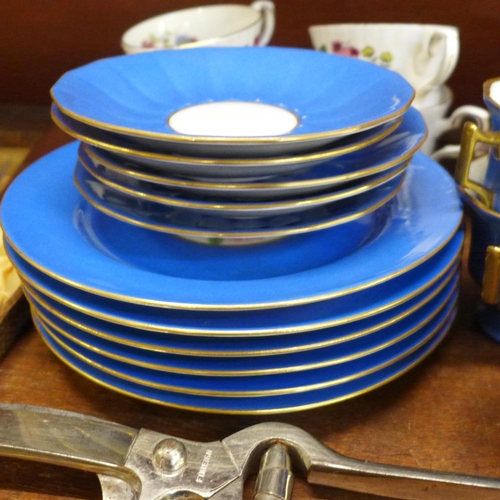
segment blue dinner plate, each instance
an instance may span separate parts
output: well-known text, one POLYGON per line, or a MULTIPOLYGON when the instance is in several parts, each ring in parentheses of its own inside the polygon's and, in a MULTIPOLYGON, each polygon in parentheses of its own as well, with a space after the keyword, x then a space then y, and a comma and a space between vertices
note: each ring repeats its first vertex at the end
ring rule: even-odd
POLYGON ((370 288, 329 300, 295 306, 243 311, 179 310, 154 307, 122 302, 85 292, 54 279, 27 263, 6 244, 6 250, 23 280, 46 296, 75 310, 109 322, 150 331, 200 336, 238 337, 249 337, 307 332, 345 324, 378 315, 411 300, 424 293, 432 293, 433 287, 439 287, 439 283, 455 264, 462 245, 463 235, 461 231, 437 254, 416 268, 398 277, 370 288))
POLYGON ((307 350, 324 348, 373 334, 402 320, 434 301, 436 296, 440 294, 457 272, 456 263, 443 276, 412 298, 362 319, 357 319, 318 329, 316 324, 310 324, 311 330, 304 330, 286 335, 251 335, 243 337, 238 335, 227 335, 222 339, 216 336, 171 334, 136 328, 100 319, 86 313, 84 309, 74 309, 47 296, 44 292, 25 283, 24 287, 30 302, 51 321, 63 329, 73 328, 114 343, 148 351, 194 356, 214 356, 218 357, 243 356, 271 356, 277 354, 299 353, 307 350))
MULTIPOLYGON (((385 327, 381 327, 370 334, 361 334, 356 331, 356 324, 348 324, 345 328, 337 327, 340 332, 351 336, 350 340, 339 338, 337 342, 308 351, 264 356, 228 356, 220 357, 214 354, 207 356, 192 356, 153 351, 146 349, 119 344, 66 323, 46 309, 30 295, 34 315, 43 326, 64 341, 80 346, 83 352, 87 350, 112 359, 141 367, 173 373, 225 376, 258 375, 276 373, 289 373, 340 364, 375 353, 401 341, 424 327, 440 314, 456 291, 458 278, 454 272, 452 279, 446 283, 437 295, 420 308, 385 327)), ((219 339, 214 339, 212 343, 217 344, 219 339)))
MULTIPOLYGON (((376 371, 404 356, 429 340, 447 321, 455 312, 456 293, 438 314, 423 325, 396 342, 390 345, 361 357, 350 358, 341 363, 328 365, 296 372, 281 372, 277 373, 232 375, 180 373, 140 366, 108 357, 74 342, 66 337, 42 324, 35 316, 35 323, 65 348, 81 359, 115 376, 140 384, 168 391, 218 396, 243 396, 256 397, 308 391, 338 384, 376 371)), ((258 367, 259 358, 250 358, 254 366, 258 367)), ((194 358, 194 363, 201 363, 203 358, 194 358)))
POLYGON ((304 143, 317 143, 381 124, 400 115, 410 106, 415 91, 403 77, 382 67, 351 58, 337 57, 311 50, 271 47, 251 48, 239 47, 235 48, 203 48, 186 51, 161 51, 139 54, 133 57, 121 56, 96 61, 66 73, 54 85, 51 92, 53 99, 64 112, 84 123, 138 138, 143 137, 159 139, 173 147, 180 145, 187 149, 215 145, 216 150, 224 146, 254 146, 253 150, 266 150, 261 146, 274 144, 295 151, 304 147, 304 143), (287 111, 294 115, 299 123, 288 133, 263 137, 217 137, 209 134, 192 136, 173 129, 171 125, 172 115, 181 110, 212 102, 237 102, 267 104, 287 111))
POLYGON ((389 207, 391 211, 381 232, 356 250, 340 258, 330 260, 330 256, 342 242, 329 241, 329 236, 334 228, 296 236, 256 247, 236 248, 216 248, 191 243, 171 235, 158 233, 118 221, 86 206, 73 183, 73 170, 77 155, 77 144, 73 143, 57 150, 38 161, 25 171, 12 183, 2 201, 2 225, 8 241, 27 261, 58 280, 95 294, 133 303, 192 310, 241 310, 305 304, 342 296, 388 281, 424 263, 451 240, 461 222, 462 209, 454 181, 444 169, 424 155, 416 154, 400 191, 389 207))
POLYGON ((292 412, 317 407, 354 397, 381 386, 406 372, 432 352, 444 338, 454 318, 453 314, 444 325, 429 340, 399 359, 372 373, 335 385, 320 389, 302 392, 264 397, 228 397, 187 394, 159 389, 128 381, 105 372, 85 362, 65 349, 41 329, 41 333, 46 343, 60 359, 81 374, 103 386, 121 393, 146 401, 184 409, 217 413, 250 414, 292 412))
POLYGON ((286 197, 309 194, 330 189, 365 178, 403 164, 411 158, 425 140, 426 134, 426 125, 421 115, 415 108, 410 108, 404 115, 400 126, 388 136, 365 148, 328 160, 320 160, 318 165, 308 168, 308 164, 299 158, 294 162, 294 157, 290 157, 286 162, 273 160, 252 165, 223 163, 215 165, 213 160, 208 160, 194 168, 189 160, 181 168, 174 162, 150 159, 150 166, 122 158, 117 158, 110 153, 84 143, 79 150, 79 156, 84 163, 91 163, 119 176, 123 183, 132 186, 145 182, 193 193, 201 193, 214 196, 229 196, 239 199, 257 200, 262 199, 280 199, 286 197), (274 174, 275 170, 281 171, 289 161, 293 172, 259 181, 250 181, 238 178, 244 171, 247 176, 258 176, 262 174, 274 174), (212 181, 205 182, 171 175, 189 175, 213 177, 212 181), (232 177, 238 181, 224 183, 223 176, 232 177), (295 172, 295 165, 300 166, 300 172, 295 172))

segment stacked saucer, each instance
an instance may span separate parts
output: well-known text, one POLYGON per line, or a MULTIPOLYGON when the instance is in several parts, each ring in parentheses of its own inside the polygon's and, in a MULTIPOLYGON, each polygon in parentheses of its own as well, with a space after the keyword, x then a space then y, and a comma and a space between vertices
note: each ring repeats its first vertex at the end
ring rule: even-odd
POLYGON ((22 278, 38 330, 54 353, 81 374, 111 389, 157 403, 201 411, 235 413, 271 413, 305 409, 352 397, 400 376, 431 352, 445 336, 455 312, 458 261, 462 243, 461 208, 454 182, 440 166, 417 151, 426 136, 420 115, 410 107, 413 90, 396 74, 365 62, 310 51, 267 47, 158 52, 103 60, 65 74, 53 88, 55 121, 81 142, 67 145, 36 162, 13 183, 2 203, 2 220, 8 253, 22 278))

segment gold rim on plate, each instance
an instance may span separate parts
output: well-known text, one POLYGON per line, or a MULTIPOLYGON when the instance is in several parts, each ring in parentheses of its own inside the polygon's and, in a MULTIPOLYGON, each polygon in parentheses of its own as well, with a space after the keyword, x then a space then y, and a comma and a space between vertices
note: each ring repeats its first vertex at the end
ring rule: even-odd
MULTIPOLYGON (((183 349, 160 346, 137 341, 132 341, 94 329, 67 316, 48 304, 28 285, 24 283, 24 290, 28 300, 38 311, 41 306, 62 321, 67 324, 97 337, 123 345, 140 349, 163 353, 193 356, 206 356, 229 357, 235 356, 246 357, 290 354, 327 347, 362 337, 397 323, 424 306, 434 298, 450 281, 456 272, 458 265, 456 264, 452 274, 434 292, 426 296, 412 307, 390 319, 386 321, 341 337, 314 343, 291 347, 248 351, 219 351, 183 349)), ((311 332, 319 329, 312 328, 297 333, 311 332)), ((140 331, 140 327, 130 327, 140 331)), ((86 313, 78 311, 82 314, 86 313)), ((122 326, 129 326, 116 324, 122 326)))
POLYGON ((152 194, 129 187, 108 179, 97 172, 83 159, 80 156, 80 162, 88 173, 94 178, 106 186, 123 194, 144 200, 150 201, 164 205, 201 210, 238 210, 243 212, 248 211, 284 208, 307 207, 336 201, 362 194, 374 188, 382 185, 401 174, 405 171, 410 161, 409 160, 395 171, 391 172, 383 177, 362 185, 329 193, 301 199, 289 200, 232 203, 222 202, 187 200, 165 196, 152 194))
MULTIPOLYGON (((335 181, 332 187, 334 187, 341 183, 369 176, 389 169, 412 158, 414 154, 418 151, 425 140, 427 136, 427 131, 420 141, 404 155, 395 159, 388 161, 381 165, 363 170, 344 174, 335 175, 327 178, 280 182, 261 181, 260 183, 250 182, 233 183, 217 182, 211 182, 196 180, 184 180, 180 178, 171 178, 128 168, 117 164, 103 158, 97 153, 89 149, 87 144, 82 143, 82 147, 91 160, 119 174, 137 179, 170 187, 190 187, 194 188, 226 190, 231 191, 237 190, 254 189, 264 190, 269 189, 276 189, 317 187, 325 185, 329 185, 335 181)), ((84 163, 82 156, 79 153, 79 159, 84 163)))
POLYGON ((103 387, 119 394, 128 396, 138 400, 178 409, 214 414, 241 415, 263 415, 288 413, 308 410, 351 399, 381 387, 402 376, 434 352, 436 349, 446 337, 452 322, 450 317, 450 323, 446 325, 446 329, 441 332, 438 340, 432 347, 413 362, 397 373, 377 383, 365 388, 346 395, 314 403, 285 408, 258 410, 221 410, 171 403, 156 399, 142 396, 116 387, 100 380, 95 377, 88 374, 84 371, 74 366, 50 345, 41 334, 43 340, 54 355, 75 372, 87 379, 103 387))
POLYGON ((81 134, 62 122, 51 109, 51 116, 56 125, 69 135, 83 142, 115 153, 127 155, 145 159, 176 162, 179 163, 187 163, 199 165, 225 165, 242 166, 263 165, 267 166, 305 163, 306 162, 323 160, 340 156, 363 148, 376 143, 388 136, 398 128, 403 118, 396 119, 393 124, 372 137, 354 144, 331 150, 320 152, 282 157, 246 159, 237 159, 197 158, 142 151, 127 147, 118 146, 81 134))
MULTIPOLYGON (((188 144, 196 143, 220 145, 229 144, 237 145, 260 144, 271 144, 292 143, 347 136, 347 135, 367 130, 399 118, 409 109, 415 96, 414 90, 406 105, 394 112, 379 118, 361 124, 328 131, 305 134, 262 137, 223 137, 188 135, 169 133, 148 132, 143 130, 115 125, 86 117, 69 110, 60 104, 54 94, 53 87, 50 92, 52 100, 64 114, 79 122, 102 130, 134 137, 141 137, 188 144)), ((178 112, 186 107, 174 111, 178 112)), ((166 120, 170 120, 170 115, 166 120)))
MULTIPOLYGON (((326 361, 286 367, 245 370, 209 370, 189 368, 181 368, 137 360, 129 357, 113 353, 95 346, 76 337, 54 323, 44 315, 36 305, 30 300, 33 316, 50 332, 56 332, 86 350, 111 359, 131 365, 162 372, 220 377, 235 376, 256 376, 289 373, 293 373, 332 366, 358 359, 382 350, 412 335, 429 323, 447 306, 452 296, 456 293, 458 287, 456 283, 453 288, 434 312, 421 320, 419 324, 404 332, 399 333, 397 337, 388 340, 374 347, 346 356, 330 359, 326 361)), ((217 357, 215 354, 209 357, 217 357)))
MULTIPOLYGON (((228 329, 224 330, 204 330, 173 327, 167 327, 130 320, 102 313, 76 303, 51 292, 39 284, 34 282, 18 269, 17 270, 24 285, 28 284, 28 290, 33 294, 33 289, 39 291, 59 303, 69 308, 98 319, 120 325, 154 332, 187 335, 216 337, 234 336, 238 335, 242 337, 249 336, 265 336, 300 333, 333 327, 373 316, 394 308, 414 298, 429 288, 437 282, 456 264, 462 249, 439 274, 439 275, 408 295, 383 306, 355 315, 346 318, 293 327, 268 329, 264 330, 260 329, 246 330, 242 336, 241 331, 228 329)), ((36 296, 37 299, 44 300, 36 296)))
POLYGON ((259 238, 272 239, 279 237, 306 233, 329 228, 345 224, 356 220, 373 212, 387 203, 397 195, 403 184, 405 176, 402 175, 397 187, 381 200, 362 211, 352 214, 324 222, 299 227, 295 228, 246 231, 210 231, 194 229, 183 229, 162 224, 157 224, 136 219, 133 215, 119 213, 110 206, 101 204, 87 194, 81 186, 75 176, 74 180, 75 184, 82 197, 97 210, 102 212, 109 216, 126 223, 150 230, 181 236, 189 236, 209 238, 216 238, 247 239, 259 238))

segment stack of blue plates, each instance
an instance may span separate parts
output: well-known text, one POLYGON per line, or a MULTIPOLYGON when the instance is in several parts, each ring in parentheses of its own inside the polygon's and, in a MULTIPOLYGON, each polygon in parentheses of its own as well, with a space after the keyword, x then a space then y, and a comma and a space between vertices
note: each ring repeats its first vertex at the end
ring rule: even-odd
POLYGON ((65 74, 53 88, 53 118, 79 140, 43 157, 15 180, 2 201, 2 219, 7 251, 22 279, 37 328, 52 351, 75 370, 105 387, 148 401, 199 411, 234 413, 273 413, 306 409, 349 398, 380 386, 407 371, 432 351, 444 337, 455 315, 459 258, 462 244, 461 207, 453 181, 439 165, 417 151, 426 135, 420 115, 410 107, 413 91, 398 75, 374 65, 312 51, 264 47, 154 52, 99 61, 65 74))

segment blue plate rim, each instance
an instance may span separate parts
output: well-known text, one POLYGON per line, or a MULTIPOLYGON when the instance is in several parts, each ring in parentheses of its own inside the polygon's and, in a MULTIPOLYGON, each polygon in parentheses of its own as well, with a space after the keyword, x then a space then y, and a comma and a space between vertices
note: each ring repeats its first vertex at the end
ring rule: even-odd
POLYGON ((446 337, 453 322, 454 315, 449 321, 425 347, 427 348, 422 350, 422 354, 418 356, 410 363, 400 370, 376 383, 359 390, 348 393, 342 396, 329 399, 325 399, 312 403, 287 407, 246 410, 230 409, 224 409, 213 407, 209 408, 207 407, 190 405, 168 402, 162 400, 141 395, 125 389, 116 387, 109 383, 101 380, 79 368, 74 366, 57 351, 47 340, 42 334, 40 334, 50 350, 56 357, 68 367, 89 381, 116 393, 131 397, 137 400, 156 404, 167 407, 204 413, 236 415, 264 415, 297 412, 317 408, 350 399, 372 391, 400 377, 409 371, 433 353, 446 337))

